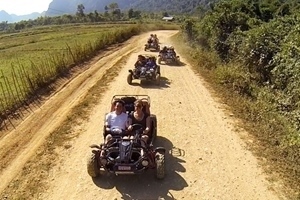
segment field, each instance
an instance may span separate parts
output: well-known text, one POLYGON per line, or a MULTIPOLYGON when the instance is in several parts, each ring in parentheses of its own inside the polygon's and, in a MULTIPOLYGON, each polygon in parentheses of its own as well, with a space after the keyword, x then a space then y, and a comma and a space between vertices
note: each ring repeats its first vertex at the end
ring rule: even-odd
POLYGON ((77 24, 75 25, 51 26, 28 29, 17 33, 7 34, 0 34, 0 92, 0 104, 1 122, 5 119, 19 107, 27 104, 28 100, 36 97, 38 89, 45 88, 58 77, 67 75, 72 66, 80 64, 94 56, 101 50, 113 44, 122 42, 139 33, 145 30, 160 27, 156 25, 142 27, 137 24, 95 24, 91 25, 83 24, 77 24))

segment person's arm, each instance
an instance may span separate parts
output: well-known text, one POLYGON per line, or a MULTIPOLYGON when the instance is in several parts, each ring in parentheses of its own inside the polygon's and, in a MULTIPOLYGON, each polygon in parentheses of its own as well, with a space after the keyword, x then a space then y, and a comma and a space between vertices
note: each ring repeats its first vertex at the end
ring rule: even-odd
POLYGON ((105 128, 106 130, 110 130, 111 125, 110 121, 111 123, 111 115, 109 112, 106 116, 105 124, 105 128))
POLYGON ((144 133, 148 135, 149 131, 150 131, 151 121, 150 116, 147 116, 146 121, 146 127, 144 131, 144 133))
POLYGON ((131 115, 129 115, 128 119, 127 123, 128 121, 128 130, 130 130, 131 132, 132 128, 132 120, 131 115))

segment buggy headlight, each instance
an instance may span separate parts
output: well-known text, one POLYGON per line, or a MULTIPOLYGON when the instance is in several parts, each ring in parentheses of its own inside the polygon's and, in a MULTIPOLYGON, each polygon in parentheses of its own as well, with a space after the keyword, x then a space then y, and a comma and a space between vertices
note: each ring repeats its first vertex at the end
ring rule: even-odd
POLYGON ((149 165, 149 162, 147 160, 143 160, 142 163, 143 166, 145 167, 149 165))

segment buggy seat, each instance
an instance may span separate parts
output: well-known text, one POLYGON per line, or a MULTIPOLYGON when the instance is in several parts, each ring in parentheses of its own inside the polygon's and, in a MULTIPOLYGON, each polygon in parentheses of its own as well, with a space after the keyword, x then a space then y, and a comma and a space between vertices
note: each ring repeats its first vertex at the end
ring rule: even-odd
MULTIPOLYGON (((123 111, 124 113, 128 113, 128 114, 134 111, 134 102, 139 98, 137 98, 133 96, 123 96, 125 97, 118 98, 114 98, 112 102, 111 108, 111 112, 114 111, 114 102, 117 100, 122 100, 124 102, 124 106, 123 111)), ((141 99, 143 103, 143 112, 149 114, 150 116, 150 102, 145 98, 141 98, 141 99)))

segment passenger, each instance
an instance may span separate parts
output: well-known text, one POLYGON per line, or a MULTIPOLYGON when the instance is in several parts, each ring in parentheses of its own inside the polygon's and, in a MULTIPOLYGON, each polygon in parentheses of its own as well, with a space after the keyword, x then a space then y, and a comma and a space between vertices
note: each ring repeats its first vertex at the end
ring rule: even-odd
POLYGON ((173 46, 172 45, 169 49, 169 53, 170 51, 174 56, 175 57, 176 57, 176 53, 173 46))
POLYGON ((150 34, 150 37, 147 42, 148 42, 149 45, 154 42, 155 39, 153 34, 150 34))
POLYGON ((156 34, 154 34, 153 37, 156 43, 158 44, 159 42, 159 40, 156 34))
POLYGON ((140 124, 143 128, 143 132, 141 138, 141 143, 142 147, 146 148, 147 144, 149 138, 151 121, 150 120, 150 116, 148 113, 144 113, 143 110, 143 102, 140 100, 138 100, 134 102, 135 108, 134 112, 129 114, 129 125, 128 129, 129 131, 133 129, 132 125, 135 124, 140 124))
POLYGON ((167 46, 164 46, 162 49, 162 51, 161 49, 159 53, 163 56, 166 54, 168 49, 167 46))
POLYGON ((156 62, 156 58, 153 56, 151 57, 149 57, 147 63, 146 62, 147 67, 155 69, 157 66, 156 62))

